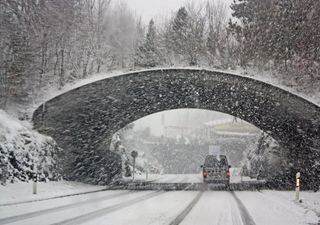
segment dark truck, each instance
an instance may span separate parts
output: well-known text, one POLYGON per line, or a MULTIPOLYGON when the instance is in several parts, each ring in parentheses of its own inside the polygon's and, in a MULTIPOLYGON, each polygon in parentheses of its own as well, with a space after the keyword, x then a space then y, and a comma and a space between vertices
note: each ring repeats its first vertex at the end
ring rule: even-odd
POLYGON ((226 155, 207 155, 205 159, 204 165, 201 165, 202 168, 203 182, 206 183, 224 184, 227 187, 229 187, 230 181, 230 170, 229 170, 231 167, 228 163, 226 155))

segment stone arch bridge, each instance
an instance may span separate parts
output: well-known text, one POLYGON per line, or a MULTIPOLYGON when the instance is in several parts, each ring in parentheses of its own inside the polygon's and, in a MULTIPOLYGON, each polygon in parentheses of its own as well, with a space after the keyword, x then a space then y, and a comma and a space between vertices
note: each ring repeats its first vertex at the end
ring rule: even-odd
MULTIPOLYGON (((70 151, 73 157, 63 160, 71 179, 76 179, 91 182, 109 182, 112 177, 119 172, 119 161, 117 156, 108 150, 112 135, 119 130, 135 120, 160 111, 183 108, 193 108, 219 111, 242 119, 254 125, 269 134, 284 147, 290 150, 290 154, 299 169, 305 169, 305 174, 316 180, 312 172, 316 171, 314 164, 320 153, 320 107, 292 93, 266 83, 245 77, 214 71, 191 69, 164 69, 134 72, 100 80, 74 89, 47 101, 34 112, 33 121, 35 129, 54 138, 65 151, 70 151)), ((316 176, 320 178, 319 172, 316 176)))

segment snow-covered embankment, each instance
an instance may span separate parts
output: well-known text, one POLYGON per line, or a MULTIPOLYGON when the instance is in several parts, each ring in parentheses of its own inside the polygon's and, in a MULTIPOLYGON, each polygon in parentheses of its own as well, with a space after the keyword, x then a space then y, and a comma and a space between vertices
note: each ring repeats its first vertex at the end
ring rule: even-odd
POLYGON ((55 141, 51 138, 40 134, 32 129, 32 126, 26 122, 15 119, 2 110, 0 110, 0 175, 1 185, 10 182, 12 183, 18 181, 28 181, 33 178, 34 174, 38 174, 38 179, 41 181, 52 180, 56 180, 60 178, 59 171, 59 167, 57 161, 57 156, 60 150, 55 141))

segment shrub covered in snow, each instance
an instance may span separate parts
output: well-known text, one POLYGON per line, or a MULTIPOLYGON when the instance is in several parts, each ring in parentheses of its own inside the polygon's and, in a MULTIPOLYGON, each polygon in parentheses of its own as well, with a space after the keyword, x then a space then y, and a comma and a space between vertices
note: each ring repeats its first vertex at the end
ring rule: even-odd
POLYGON ((22 181, 27 181, 35 177, 36 173, 39 181, 53 180, 57 180, 60 178, 57 157, 60 150, 56 143, 52 138, 42 135, 31 129, 31 126, 26 123, 16 120, 8 115, 2 110, 0 110, 0 170, 2 185, 7 181, 9 182, 22 181))
POLYGON ((244 176, 249 176, 253 178, 266 179, 268 186, 275 188, 283 187, 284 188, 288 187, 292 187, 294 180, 294 173, 292 169, 292 164, 288 157, 288 151, 279 145, 277 141, 276 141, 265 133, 262 133, 256 144, 254 146, 248 153, 242 168, 242 172, 244 176))

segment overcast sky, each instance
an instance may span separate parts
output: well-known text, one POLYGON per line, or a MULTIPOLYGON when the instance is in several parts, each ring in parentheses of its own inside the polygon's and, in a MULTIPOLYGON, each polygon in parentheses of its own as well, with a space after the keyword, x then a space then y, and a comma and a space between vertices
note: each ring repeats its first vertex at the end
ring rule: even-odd
MULTIPOLYGON (((187 0, 119 0, 117 1, 122 1, 128 3, 129 7, 133 9, 136 14, 142 16, 143 21, 147 22, 152 18, 154 18, 158 16, 163 16, 170 15, 171 13, 176 11, 187 2, 189 1, 187 0)), ((234 1, 232 0, 210 0, 213 1, 222 1, 227 3, 225 4, 230 4, 234 1)), ((193 0, 196 2, 205 2, 208 0, 193 0)))

